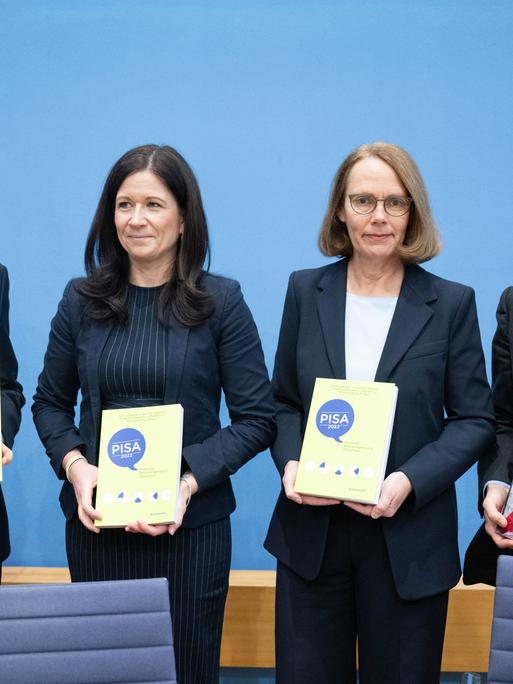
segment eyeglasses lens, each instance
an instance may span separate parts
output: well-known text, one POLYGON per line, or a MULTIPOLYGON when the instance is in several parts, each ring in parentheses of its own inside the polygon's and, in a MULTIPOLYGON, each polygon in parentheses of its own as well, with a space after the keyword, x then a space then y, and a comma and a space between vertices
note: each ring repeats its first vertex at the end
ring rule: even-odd
POLYGON ((364 195, 354 195, 350 196, 350 202, 352 207, 355 212, 363 215, 372 213, 376 208, 378 201, 383 201, 385 211, 390 215, 396 217, 404 215, 408 212, 410 205, 410 199, 397 196, 390 196, 382 200, 378 200, 372 195, 362 194, 364 195))

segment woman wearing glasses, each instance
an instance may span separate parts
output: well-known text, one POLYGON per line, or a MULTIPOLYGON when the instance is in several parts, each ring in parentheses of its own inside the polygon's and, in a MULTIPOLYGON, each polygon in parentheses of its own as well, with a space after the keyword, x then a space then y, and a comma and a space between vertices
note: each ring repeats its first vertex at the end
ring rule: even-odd
POLYGON ((493 416, 472 289, 437 277, 417 266, 439 253, 440 243, 422 178, 412 158, 398 146, 382 143, 359 146, 338 169, 319 240, 324 255, 343 257, 327 267, 293 273, 289 280, 273 378, 274 392, 278 407, 278 433, 272 454, 284 484, 267 535, 266 548, 277 557, 277 684, 344 683, 356 681, 355 648, 358 636, 360 684, 438 684, 449 588, 460 578, 454 481, 477 460, 494 438, 493 416), (398 399, 386 475, 377 505, 371 506, 297 494, 293 486, 315 377, 392 382, 398 386, 398 399))

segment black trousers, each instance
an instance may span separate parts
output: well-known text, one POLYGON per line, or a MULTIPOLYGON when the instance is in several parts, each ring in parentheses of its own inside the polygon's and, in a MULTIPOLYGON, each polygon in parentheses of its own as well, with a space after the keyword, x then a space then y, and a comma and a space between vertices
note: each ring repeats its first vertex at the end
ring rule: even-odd
POLYGON ((99 535, 89 532, 75 516, 66 526, 66 547, 72 581, 91 581, 167 577, 169 582, 170 602, 178 684, 218 684, 220 647, 231 555, 231 534, 229 517, 197 528, 181 528, 172 536, 165 534, 155 538, 146 535, 127 533, 122 529, 102 529, 99 535))
POLYGON ((326 551, 320 574, 314 581, 306 581, 282 564, 278 563, 276 609, 276 683, 283 684, 352 684, 356 681, 356 641, 358 637, 358 664, 360 684, 438 684, 449 592, 415 601, 402 600, 396 592, 380 521, 375 521, 340 505, 332 511, 326 551))

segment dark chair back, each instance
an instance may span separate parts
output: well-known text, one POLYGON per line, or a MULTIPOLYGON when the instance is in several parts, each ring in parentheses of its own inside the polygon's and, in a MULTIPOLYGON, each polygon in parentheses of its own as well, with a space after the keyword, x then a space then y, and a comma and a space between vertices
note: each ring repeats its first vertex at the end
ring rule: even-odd
POLYGON ((501 555, 498 559, 491 643, 487 684, 513 684, 513 557, 501 555))

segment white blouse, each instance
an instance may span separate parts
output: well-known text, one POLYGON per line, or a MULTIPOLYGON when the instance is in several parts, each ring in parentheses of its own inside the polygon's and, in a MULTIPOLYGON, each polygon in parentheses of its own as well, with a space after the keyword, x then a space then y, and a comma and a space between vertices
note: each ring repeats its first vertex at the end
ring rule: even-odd
POLYGON ((398 297, 384 297, 355 295, 348 292, 346 296, 345 329, 345 348, 346 376, 347 380, 373 381, 375 376, 395 309, 398 297))

